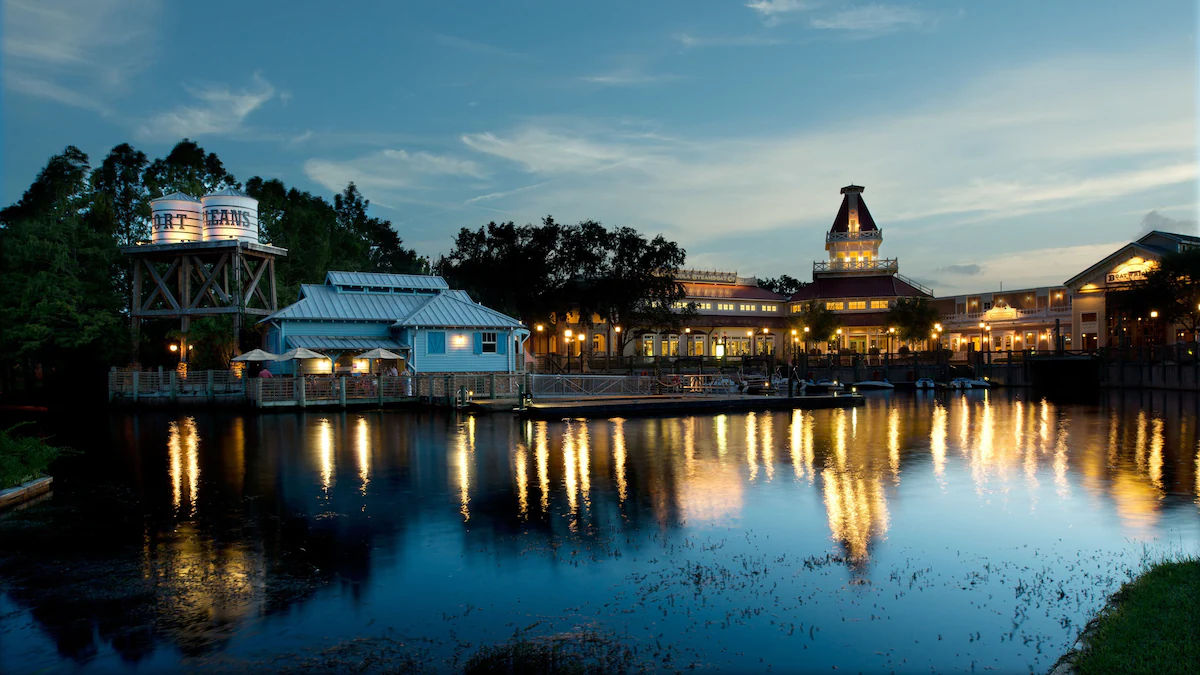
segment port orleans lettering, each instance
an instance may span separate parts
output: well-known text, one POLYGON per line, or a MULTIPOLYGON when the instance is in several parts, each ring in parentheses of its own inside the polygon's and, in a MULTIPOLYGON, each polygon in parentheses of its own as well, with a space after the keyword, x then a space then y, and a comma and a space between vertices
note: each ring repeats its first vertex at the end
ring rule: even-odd
MULTIPOLYGON (((250 211, 245 211, 221 209, 211 209, 205 212, 209 227, 224 225, 236 227, 252 227, 250 211)), ((153 214, 153 224, 155 228, 183 228, 188 227, 189 214, 181 213, 173 214, 169 213, 153 214)), ((199 227, 197 222, 193 227, 199 227)))

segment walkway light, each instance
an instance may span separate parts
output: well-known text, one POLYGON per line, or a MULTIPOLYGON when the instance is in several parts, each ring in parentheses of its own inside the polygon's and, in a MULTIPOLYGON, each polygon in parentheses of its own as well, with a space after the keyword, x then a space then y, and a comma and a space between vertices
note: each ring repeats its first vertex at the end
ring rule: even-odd
POLYGON ((943 331, 942 325, 939 323, 935 323, 935 325, 934 329, 939 332, 943 331))
POLYGON ((986 325, 985 322, 981 321, 978 326, 982 329, 984 329, 986 325))
POLYGON ((769 331, 769 329, 765 327, 762 329, 763 334, 767 334, 769 331))
POLYGON ((621 326, 617 325, 618 326, 614 326, 614 332, 619 333, 620 333, 622 329, 621 326))
POLYGON ((791 329, 791 333, 793 336, 797 335, 797 330, 795 329, 791 329))
POLYGON ((570 329, 566 329, 565 332, 565 337, 568 339, 572 338, 574 332, 570 329))
POLYGON ((179 346, 176 344, 170 344, 168 349, 172 352, 176 352, 179 350, 179 346))
POLYGON ((544 326, 541 324, 537 324, 535 327, 536 331, 541 332, 544 330, 544 326))
POLYGON ((1158 311, 1153 309, 1150 313, 1150 317, 1153 318, 1157 318, 1158 316, 1158 311))
POLYGON ((806 334, 807 334, 810 332, 810 328, 806 326, 803 329, 806 334))
POLYGON ((689 327, 687 329, 686 327, 684 333, 691 333, 691 328, 689 327))

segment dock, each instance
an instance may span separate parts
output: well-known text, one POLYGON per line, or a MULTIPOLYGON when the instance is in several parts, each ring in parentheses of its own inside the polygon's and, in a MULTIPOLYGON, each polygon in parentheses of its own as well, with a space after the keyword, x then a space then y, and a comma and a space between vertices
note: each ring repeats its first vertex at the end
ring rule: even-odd
POLYGON ((538 402, 516 412, 524 419, 599 418, 671 415, 768 410, 781 410, 839 408, 857 407, 863 405, 863 396, 856 394, 807 395, 793 397, 731 394, 718 396, 667 395, 618 398, 614 397, 538 402))

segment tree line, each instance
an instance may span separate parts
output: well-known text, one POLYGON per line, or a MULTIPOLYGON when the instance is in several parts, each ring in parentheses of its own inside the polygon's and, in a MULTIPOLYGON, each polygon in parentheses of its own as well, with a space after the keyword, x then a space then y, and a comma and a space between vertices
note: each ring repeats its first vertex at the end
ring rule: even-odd
MULTIPOLYGON (((274 179, 254 177, 241 184, 216 155, 185 138, 164 157, 152 160, 126 142, 113 148, 94 169, 87 154, 72 145, 50 158, 18 201, 0 211, 0 326, 0 363, 4 392, 12 392, 16 382, 48 381, 69 373, 93 373, 138 357, 131 348, 128 317, 131 289, 131 265, 118 249, 150 238, 150 200, 178 190, 195 196, 226 187, 242 189, 258 200, 261 241, 289 249, 289 255, 276 261, 280 303, 295 301, 302 283, 320 283, 328 270, 410 273, 428 272, 430 262, 405 246, 389 221, 367 214, 369 203, 352 182, 330 201, 274 179)), ((161 344, 171 326, 150 321, 140 337, 144 346, 161 344)), ((218 318, 192 322, 193 331, 219 333, 202 322, 219 322, 218 318)), ((140 349, 144 360, 153 364, 161 349, 140 349)))

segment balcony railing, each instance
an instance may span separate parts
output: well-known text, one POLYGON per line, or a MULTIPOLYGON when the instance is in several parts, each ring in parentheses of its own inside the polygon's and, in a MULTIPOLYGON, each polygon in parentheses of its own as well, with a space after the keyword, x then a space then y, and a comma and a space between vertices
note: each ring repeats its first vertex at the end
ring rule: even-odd
POLYGON ((826 235, 826 243, 849 241, 882 241, 882 230, 867 230, 869 231, 847 232, 828 232, 826 235))
POLYGON ((959 312, 943 315, 942 322, 976 322, 980 320, 997 321, 1002 321, 1019 319, 1056 318, 1071 314, 1072 306, 1068 304, 1031 309, 1015 309, 1015 317, 1006 317, 1002 316, 991 319, 986 319, 987 311, 959 312))
POLYGON ((863 271, 898 271, 898 259, 876 259, 874 260, 850 260, 818 261, 813 263, 813 272, 863 271))

